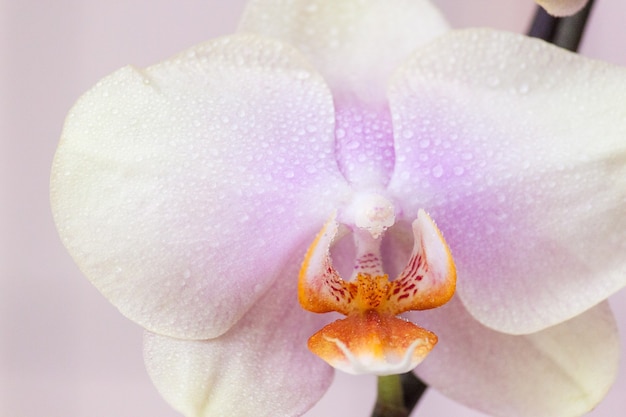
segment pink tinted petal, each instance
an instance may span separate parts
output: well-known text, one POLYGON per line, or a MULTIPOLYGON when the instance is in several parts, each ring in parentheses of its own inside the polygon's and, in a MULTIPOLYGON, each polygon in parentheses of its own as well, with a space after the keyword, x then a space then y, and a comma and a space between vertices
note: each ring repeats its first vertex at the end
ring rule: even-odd
POLYGON ((458 293, 472 315, 489 327, 513 334, 531 333, 568 319, 593 306, 626 285, 626 70, 600 62, 592 61, 529 38, 487 30, 471 30, 452 33, 414 55, 396 75, 389 93, 396 137, 396 170, 388 188, 403 205, 405 220, 424 208, 438 225, 450 247, 458 272, 458 293))
POLYGON ((335 129, 337 165, 348 182, 358 189, 382 189, 388 184, 393 171, 395 160, 394 146, 391 116, 387 105, 370 105, 350 99, 335 100, 336 125, 335 129))
POLYGON ((324 394, 332 379, 333 369, 306 348, 306 340, 323 325, 324 316, 312 314, 300 308, 297 301, 297 272, 304 245, 291 258, 287 267, 265 296, 259 300, 241 320, 225 334, 215 339, 204 341, 186 341, 161 336, 146 332, 144 342, 146 367, 158 390, 171 405, 187 417, 204 417, 295 416, 303 414, 324 394))
POLYGON ((600 402, 612 384, 617 373, 620 349, 615 321, 607 302, 602 303, 580 316, 537 333, 523 336, 506 335, 486 328, 473 319, 456 298, 442 308, 412 314, 411 318, 439 336, 439 343, 416 371, 425 382, 454 400, 494 416, 511 417, 571 417, 581 415, 589 411, 600 402))
POLYGON ((240 26, 241 30, 259 33, 283 39, 296 47, 306 55, 329 83, 336 97, 345 95, 356 96, 360 101, 384 103, 387 80, 392 71, 415 48, 424 44, 448 30, 448 26, 442 16, 427 0, 341 0, 257 0, 250 2, 240 26))
POLYGON ((51 190, 53 212, 62 240, 86 276, 126 315, 151 331, 180 338, 209 338, 225 332, 269 286, 297 237, 312 235, 321 226, 343 193, 344 182, 334 162, 333 111, 330 93, 321 78, 307 66, 300 54, 286 45, 252 35, 239 35, 202 44, 147 70, 126 67, 104 79, 80 99, 69 114, 53 166, 51 190))
POLYGON ((240 30, 253 32, 279 38, 293 45, 305 54, 315 68, 319 70, 330 85, 335 100, 336 118, 337 159, 340 170, 348 181, 356 187, 382 189, 387 185, 394 165, 393 139, 385 91, 389 75, 415 49, 447 31, 449 27, 442 16, 429 2, 422 0, 340 0, 257 0, 250 3, 240 25, 240 30))
POLYGON ((563 16, 573 15, 582 9, 586 4, 589 0, 536 0, 536 2, 546 10, 549 14, 560 17, 563 16))

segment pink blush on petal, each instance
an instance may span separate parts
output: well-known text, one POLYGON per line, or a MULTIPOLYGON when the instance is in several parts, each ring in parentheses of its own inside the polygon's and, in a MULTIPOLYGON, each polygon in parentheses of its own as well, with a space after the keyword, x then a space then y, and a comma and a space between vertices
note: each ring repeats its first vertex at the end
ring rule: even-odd
POLYGON ((393 131, 389 108, 386 104, 378 106, 368 105, 357 101, 335 100, 336 113, 335 140, 336 158, 340 170, 348 182, 361 188, 365 187, 382 188, 388 184, 395 165, 395 157, 393 131))

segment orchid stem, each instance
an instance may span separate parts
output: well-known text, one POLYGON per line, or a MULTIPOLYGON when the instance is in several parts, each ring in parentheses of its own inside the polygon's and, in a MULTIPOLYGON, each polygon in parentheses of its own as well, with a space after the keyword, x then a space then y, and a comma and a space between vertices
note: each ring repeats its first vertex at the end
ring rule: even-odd
POLYGON ((403 388, 403 398, 405 406, 409 410, 409 414, 416 406, 419 402, 421 398, 426 391, 428 386, 412 372, 411 372, 400 375, 403 388))
POLYGON ((377 401, 371 417, 408 417, 426 390, 427 386, 411 372, 401 375, 379 376, 378 381, 377 401))
POLYGON ((539 38, 558 46, 574 52, 578 50, 590 14, 595 0, 589 0, 585 7, 575 15, 562 18, 558 18, 551 16, 542 8, 538 7, 532 24, 528 32, 528 36, 539 38))
POLYGON ((583 9, 575 15, 563 18, 557 27, 554 40, 554 44, 574 52, 578 50, 594 1, 590 0, 583 9))

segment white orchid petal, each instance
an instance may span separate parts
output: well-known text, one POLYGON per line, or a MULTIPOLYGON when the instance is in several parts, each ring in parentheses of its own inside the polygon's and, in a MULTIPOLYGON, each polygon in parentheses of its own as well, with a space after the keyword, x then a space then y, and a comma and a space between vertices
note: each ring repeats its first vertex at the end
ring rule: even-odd
POLYGON ((53 212, 61 237, 84 274, 126 315, 151 331, 180 338, 209 338, 226 331, 270 285, 295 239, 319 229, 342 195, 345 184, 334 159, 332 96, 323 82, 298 52, 279 42, 250 35, 238 35, 202 44, 158 65, 143 70, 127 67, 109 76, 79 100, 68 117, 53 166, 51 191, 53 212))
POLYGON ((537 3, 547 11, 551 15, 559 17, 573 15, 579 11, 587 4, 588 0, 536 0, 537 3))
POLYGON ((337 162, 346 179, 356 187, 380 189, 388 183, 394 164, 393 141, 385 91, 390 74, 413 50, 447 31, 449 27, 439 12, 426 0, 393 0, 389 1, 367 0, 256 0, 249 4, 240 25, 240 30, 276 37, 293 45, 306 55, 314 67, 320 71, 332 89, 336 112, 336 136, 337 162))
POLYGON ((144 340, 144 356, 148 372, 158 390, 171 405, 187 417, 205 417, 294 416, 303 414, 324 394, 332 379, 333 369, 307 349, 306 341, 310 335, 328 319, 324 316, 311 314, 300 308, 297 299, 297 275, 298 263, 304 248, 291 255, 286 267, 281 273, 281 277, 236 325, 223 335, 212 340, 200 341, 179 340, 146 332, 144 340))
POLYGON ((485 325, 501 331, 516 334, 531 333, 576 316, 626 285, 626 96, 626 70, 580 57, 539 41, 517 35, 487 30, 470 30, 451 33, 416 53, 396 74, 390 92, 396 142, 396 168, 388 189, 402 202, 405 219, 415 215, 420 207, 428 211, 443 232, 456 262, 459 282, 458 293, 470 312, 485 325))
POLYGON ((439 343, 416 371, 425 382, 454 400, 494 416, 509 417, 568 417, 579 416, 589 411, 601 401, 613 382, 617 373, 620 350, 616 324, 607 301, 573 319, 537 333, 523 336, 506 335, 486 328, 472 318, 456 298, 442 308, 418 313, 411 313, 411 319, 435 332, 439 337, 439 343))
POLYGON ((276 37, 292 44, 306 55, 329 83, 336 98, 345 94, 355 96, 366 102, 384 103, 387 80, 392 71, 406 58, 411 51, 447 31, 448 26, 441 14, 426 0, 391 0, 387 1, 371 0, 255 0, 248 5, 239 29, 276 37))

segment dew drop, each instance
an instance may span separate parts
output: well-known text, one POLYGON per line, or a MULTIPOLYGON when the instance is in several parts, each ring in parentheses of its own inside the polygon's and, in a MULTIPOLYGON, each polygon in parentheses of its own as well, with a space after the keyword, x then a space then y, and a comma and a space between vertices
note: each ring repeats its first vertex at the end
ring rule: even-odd
POLYGON ((308 71, 300 71, 296 73, 296 78, 300 80, 304 80, 310 78, 310 74, 311 75, 308 71))
POLYGON ((432 174, 435 178, 439 178, 443 175, 444 171, 442 166, 440 165, 436 165, 432 170, 432 174))
POLYGON ((359 148, 360 144, 359 141, 356 140, 352 140, 346 144, 346 148, 352 150, 359 148))
POLYGON ((403 130, 402 132, 402 136, 404 139, 408 139, 412 138, 414 134, 413 131, 409 130, 403 130))
POLYGON ((530 88, 530 86, 526 83, 524 83, 519 86, 518 91, 521 94, 525 94, 529 92, 530 88))
POLYGON ((494 76, 490 77, 489 78, 487 81, 488 86, 492 87, 496 87, 500 84, 500 80, 498 77, 494 76))

